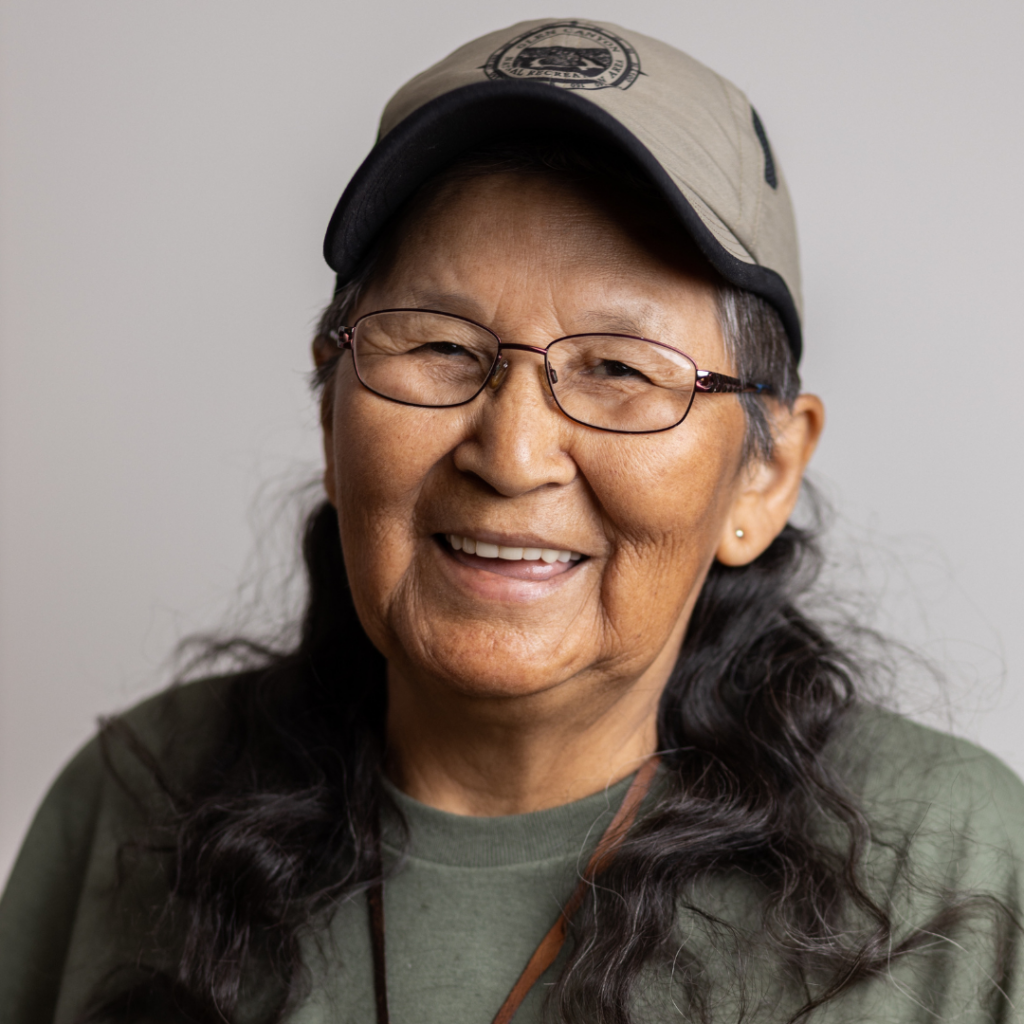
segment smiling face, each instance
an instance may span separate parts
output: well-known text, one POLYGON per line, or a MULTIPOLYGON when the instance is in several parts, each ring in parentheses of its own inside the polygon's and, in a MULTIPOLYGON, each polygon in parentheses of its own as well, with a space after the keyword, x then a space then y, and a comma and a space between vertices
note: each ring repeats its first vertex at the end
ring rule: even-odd
MULTIPOLYGON (((746 421, 736 396, 698 394, 684 424, 661 433, 630 435, 595 430, 572 421, 557 408, 545 381, 543 356, 511 350, 503 381, 460 408, 420 408, 397 404, 369 392, 356 378, 350 353, 342 357, 325 399, 326 487, 339 516, 343 551, 356 606, 369 636, 388 659, 392 706, 408 699, 425 706, 486 698, 507 717, 520 705, 573 706, 595 717, 625 699, 650 710, 668 677, 705 574, 726 536, 735 536, 733 517, 746 480, 741 458, 746 421)), ((700 368, 730 372, 715 305, 715 285, 669 247, 653 217, 638 208, 618 212, 602 197, 540 175, 495 174, 448 187, 401 227, 393 254, 347 321, 374 310, 414 306, 458 314, 487 326, 508 343, 544 347, 555 338, 583 332, 620 332, 655 339, 685 351, 700 368)))

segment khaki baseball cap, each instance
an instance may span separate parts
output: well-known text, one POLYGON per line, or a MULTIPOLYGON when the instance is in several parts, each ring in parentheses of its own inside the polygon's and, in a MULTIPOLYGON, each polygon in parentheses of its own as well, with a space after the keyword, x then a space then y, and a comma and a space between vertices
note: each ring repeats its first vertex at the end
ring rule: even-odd
POLYGON ((403 86, 385 107, 377 143, 347 186, 331 218, 324 244, 325 257, 343 285, 387 221, 423 182, 467 151, 509 135, 568 131, 624 151, 660 191, 711 266, 729 283, 763 297, 779 311, 796 359, 801 353, 801 296, 797 237, 790 195, 757 113, 741 90, 691 57, 658 40, 607 23, 549 18, 520 23, 471 41, 403 86))

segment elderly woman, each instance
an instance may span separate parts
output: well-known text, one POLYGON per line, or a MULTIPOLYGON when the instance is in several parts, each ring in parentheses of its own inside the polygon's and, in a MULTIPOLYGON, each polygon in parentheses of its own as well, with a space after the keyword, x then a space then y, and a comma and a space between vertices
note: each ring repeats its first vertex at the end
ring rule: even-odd
POLYGON ((380 140, 341 197, 324 245, 339 285, 313 342, 324 438, 326 499, 306 524, 309 601, 295 649, 237 640, 238 672, 175 687, 108 724, 57 780, 28 837, 0 909, 0 1015, 6 1024, 101 1021, 382 1022, 927 1021, 1015 1021, 1022 965, 1018 922, 1024 807, 1020 782, 985 753, 867 705, 857 665, 799 607, 815 566, 814 536, 789 522, 824 419, 820 400, 799 393, 800 303, 795 232, 787 191, 760 119, 740 91, 682 53, 631 31, 577 21, 533 21, 470 43, 402 88, 385 111, 380 140))

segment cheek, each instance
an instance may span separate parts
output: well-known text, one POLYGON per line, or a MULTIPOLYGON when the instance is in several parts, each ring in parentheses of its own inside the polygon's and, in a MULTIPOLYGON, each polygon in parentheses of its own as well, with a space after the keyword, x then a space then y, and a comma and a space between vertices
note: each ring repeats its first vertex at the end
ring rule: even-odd
POLYGON ((415 550, 416 505, 425 483, 452 446, 434 411, 421 410, 385 401, 359 385, 350 369, 338 378, 333 417, 333 462, 340 533, 349 581, 361 618, 365 611, 370 620, 382 618, 384 606, 409 568, 415 550))
POLYGON ((350 371, 339 377, 335 398, 333 418, 333 463, 339 486, 339 502, 349 514, 371 506, 401 504, 415 488, 415 482, 422 477, 432 454, 425 448, 430 439, 420 434, 415 410, 381 399, 360 386, 350 371))
POLYGON ((732 501, 742 441, 742 412, 738 425, 728 409, 711 409, 708 415, 691 415, 680 428, 657 435, 615 439, 618 444, 587 460, 594 468, 588 475, 606 521, 606 529, 614 539, 613 555, 603 582, 602 605, 615 632, 656 628, 664 629, 689 607, 718 546, 723 525, 732 501))

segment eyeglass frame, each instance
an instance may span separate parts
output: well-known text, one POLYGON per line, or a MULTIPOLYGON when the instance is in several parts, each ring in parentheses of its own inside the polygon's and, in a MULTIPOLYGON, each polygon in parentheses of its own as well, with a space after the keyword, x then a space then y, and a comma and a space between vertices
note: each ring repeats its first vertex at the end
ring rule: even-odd
POLYGON ((591 429, 614 433, 638 435, 659 433, 676 428, 685 420, 692 408, 695 395, 699 392, 709 394, 748 394, 771 395, 776 391, 770 384, 746 383, 738 378, 714 371, 700 369, 693 358, 675 346, 640 336, 614 332, 582 332, 554 339, 544 348, 517 343, 505 343, 495 331, 467 317, 435 309, 410 307, 395 307, 371 311, 357 318, 351 326, 339 326, 326 333, 342 353, 347 349, 353 353, 353 367, 359 383, 371 393, 394 403, 416 408, 457 408, 474 401, 494 379, 498 370, 508 368, 507 360, 502 367, 502 352, 508 350, 532 352, 544 356, 545 379, 550 393, 560 412, 573 422, 591 429), (695 385, 685 411, 678 421, 668 426, 645 431, 630 431, 598 426, 584 422, 567 412, 559 400, 551 378, 552 369, 548 360, 548 350, 557 343, 585 337, 606 337, 640 341, 666 349, 684 357, 694 366, 696 375, 695 385), (470 397, 460 402, 445 405, 435 405, 411 402, 389 396, 372 388, 361 376, 355 355, 353 344, 356 329, 361 321, 375 315, 406 312, 438 315, 467 323, 488 333, 497 342, 497 353, 478 390, 470 397))

